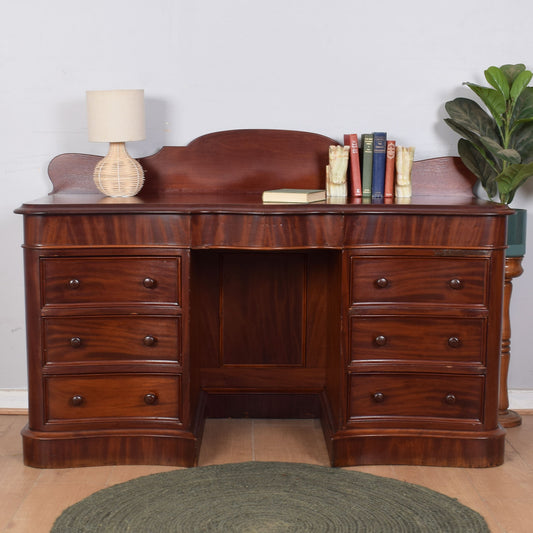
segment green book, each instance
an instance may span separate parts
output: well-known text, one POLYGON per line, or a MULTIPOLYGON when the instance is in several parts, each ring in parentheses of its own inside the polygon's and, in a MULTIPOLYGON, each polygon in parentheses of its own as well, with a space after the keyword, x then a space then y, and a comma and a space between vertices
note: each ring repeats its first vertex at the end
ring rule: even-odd
POLYGON ((372 197, 372 176, 373 154, 373 134, 363 134, 362 137, 362 197, 372 197))

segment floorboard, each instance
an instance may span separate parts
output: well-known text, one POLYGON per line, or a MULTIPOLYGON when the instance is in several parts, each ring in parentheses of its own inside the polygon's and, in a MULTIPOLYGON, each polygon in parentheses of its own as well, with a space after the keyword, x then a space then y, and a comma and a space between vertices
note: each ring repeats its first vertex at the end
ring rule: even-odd
MULTIPOLYGON (((0 531, 14 533, 48 533, 55 519, 65 508, 100 489, 144 475, 171 470, 170 467, 148 466, 118 466, 77 469, 35 469, 23 466, 20 431, 28 419, 23 415, 1 415, 0 423, 0 531)), ((505 463, 500 467, 481 469, 398 466, 390 465, 355 467, 351 469, 394 478, 422 485, 453 497, 484 515, 492 533, 529 533, 533 528, 533 414, 523 415, 523 425, 507 431, 505 463)), ((249 461, 281 461, 328 465, 328 457, 319 422, 314 420, 219 419, 208 419, 206 424, 199 462, 202 465, 249 461)))

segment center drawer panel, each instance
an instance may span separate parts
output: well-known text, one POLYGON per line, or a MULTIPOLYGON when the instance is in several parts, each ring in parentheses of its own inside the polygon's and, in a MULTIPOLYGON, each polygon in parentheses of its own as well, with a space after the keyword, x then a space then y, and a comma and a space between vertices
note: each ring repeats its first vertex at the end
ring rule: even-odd
POLYGON ((354 256, 351 258, 350 299, 351 305, 363 303, 386 302, 446 304, 457 305, 486 304, 485 288, 488 281, 488 260, 473 258, 434 257, 364 257, 354 256))
POLYGON ((142 303, 180 304, 180 257, 103 257, 91 258, 46 258, 42 260, 43 291, 42 300, 44 305, 79 304, 92 304, 109 303, 113 304, 142 303))
POLYGON ((483 393, 485 379, 483 375, 456 376, 433 374, 412 374, 393 373, 389 374, 351 374, 349 378, 349 387, 350 393, 348 409, 348 419, 354 420, 360 417, 375 417, 444 418, 469 419, 480 421, 482 417, 483 393))
POLYGON ((46 415, 46 422, 82 419, 135 418, 169 418, 180 419, 180 399, 181 377, 174 375, 143 375, 98 375, 76 376, 51 376, 45 379, 46 415))
POLYGON ((181 317, 106 316, 104 317, 56 317, 43 319, 44 345, 44 363, 96 362, 107 361, 168 361, 181 363, 181 317))
POLYGON ((476 318, 401 316, 352 316, 350 320, 351 361, 397 360, 444 362, 459 362, 484 364, 484 344, 485 320, 476 318))

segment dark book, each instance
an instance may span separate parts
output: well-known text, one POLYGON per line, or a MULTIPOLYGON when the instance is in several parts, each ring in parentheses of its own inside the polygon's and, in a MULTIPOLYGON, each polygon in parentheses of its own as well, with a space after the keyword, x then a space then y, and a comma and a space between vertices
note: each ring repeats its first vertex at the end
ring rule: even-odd
POLYGON ((348 195, 351 197, 362 197, 362 187, 358 138, 357 134, 344 134, 344 145, 350 147, 349 163, 348 186, 348 195))
POLYGON ((362 134, 362 158, 361 167, 362 181, 362 196, 370 198, 372 194, 372 177, 373 155, 373 134, 362 134))
POLYGON ((384 196, 386 157, 386 148, 387 136, 385 132, 373 132, 373 152, 372 175, 372 179, 371 192, 372 198, 383 198, 384 196))
POLYGON ((393 140, 387 140, 386 157, 385 175, 385 179, 384 198, 394 198, 395 165, 396 142, 393 140))

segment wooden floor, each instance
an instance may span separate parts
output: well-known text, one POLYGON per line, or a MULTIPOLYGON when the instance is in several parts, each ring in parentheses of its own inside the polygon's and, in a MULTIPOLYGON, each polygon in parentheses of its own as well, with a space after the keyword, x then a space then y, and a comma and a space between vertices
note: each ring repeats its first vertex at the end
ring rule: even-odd
MULTIPOLYGON (((173 469, 166 467, 142 466, 122 466, 53 470, 24 467, 22 460, 20 431, 26 422, 26 416, 0 415, 0 532, 39 533, 49 532, 55 518, 68 506, 102 488, 140 476, 173 469)), ((493 533, 528 533, 533 531, 533 415, 526 415, 522 426, 508 430, 506 445, 506 461, 502 467, 481 469, 393 466, 354 467, 354 469, 420 484, 453 497, 483 514, 493 533)), ((200 457, 200 465, 249 461, 284 461, 328 465, 328 460, 320 426, 318 420, 290 420, 212 419, 207 421, 200 457)))

